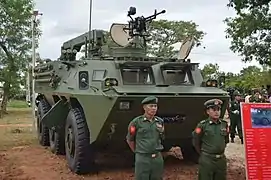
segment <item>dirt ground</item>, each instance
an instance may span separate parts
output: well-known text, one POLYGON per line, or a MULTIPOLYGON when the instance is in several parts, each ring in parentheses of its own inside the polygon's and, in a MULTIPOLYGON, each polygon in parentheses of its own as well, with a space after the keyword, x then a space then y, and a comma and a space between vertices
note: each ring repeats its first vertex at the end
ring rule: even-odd
MULTIPOLYGON (((130 165, 123 157, 110 155, 100 155, 101 167, 98 173, 84 176, 79 176, 70 172, 66 164, 65 156, 55 156, 47 149, 38 145, 35 138, 34 133, 31 128, 31 113, 28 109, 19 113, 12 113, 3 119, 0 119, 0 180, 128 180, 133 179, 133 169, 130 165)), ((227 148, 226 154, 228 158, 228 180, 245 180, 244 157, 244 151, 243 147, 238 140, 235 144, 229 144, 227 148)), ((197 176, 197 165, 188 164, 169 156, 166 160, 164 179, 167 180, 196 180, 197 176)))

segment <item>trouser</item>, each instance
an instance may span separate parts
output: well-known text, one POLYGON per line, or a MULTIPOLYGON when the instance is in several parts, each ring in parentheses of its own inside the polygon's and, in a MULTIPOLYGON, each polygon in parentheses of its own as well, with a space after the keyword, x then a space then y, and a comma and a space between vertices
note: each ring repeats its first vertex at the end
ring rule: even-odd
POLYGON ((237 128, 238 135, 240 139, 243 139, 242 128, 241 119, 237 118, 231 118, 230 121, 230 135, 231 139, 234 139, 235 138, 236 128, 237 128))
POLYGON ((163 178, 164 161, 162 156, 161 153, 151 154, 146 154, 136 153, 135 156, 135 180, 162 180, 163 178))
POLYGON ((201 153, 199 160, 199 167, 198 180, 227 180, 227 164, 225 155, 219 155, 222 157, 217 157, 214 155, 212 155, 201 153))

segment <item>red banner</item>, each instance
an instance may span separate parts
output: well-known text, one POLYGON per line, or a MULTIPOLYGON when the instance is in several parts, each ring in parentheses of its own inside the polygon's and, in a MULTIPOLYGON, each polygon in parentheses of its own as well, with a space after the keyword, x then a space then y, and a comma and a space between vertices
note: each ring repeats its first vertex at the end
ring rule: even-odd
POLYGON ((242 103, 241 106, 242 121, 243 125, 244 142, 245 148, 246 170, 246 174, 247 180, 271 180, 271 103, 242 103))

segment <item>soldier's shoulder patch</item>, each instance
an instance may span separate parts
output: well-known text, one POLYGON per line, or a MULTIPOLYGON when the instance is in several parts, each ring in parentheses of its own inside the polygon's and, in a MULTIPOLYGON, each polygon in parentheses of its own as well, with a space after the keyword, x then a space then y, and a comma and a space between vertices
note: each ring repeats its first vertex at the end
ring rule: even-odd
POLYGON ((200 124, 205 124, 206 122, 206 120, 202 120, 201 122, 200 120, 200 124))
POLYGON ((164 120, 161 118, 157 116, 154 117, 162 123, 164 123, 164 120))
POLYGON ((202 130, 200 127, 196 127, 198 128, 195 128, 195 133, 200 134, 202 130))

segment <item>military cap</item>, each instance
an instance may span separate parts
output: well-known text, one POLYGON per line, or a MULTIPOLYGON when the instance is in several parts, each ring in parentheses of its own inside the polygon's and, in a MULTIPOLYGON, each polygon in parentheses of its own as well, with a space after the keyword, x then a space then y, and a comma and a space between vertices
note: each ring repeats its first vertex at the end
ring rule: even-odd
POLYGON ((238 91, 234 91, 233 94, 233 96, 241 96, 240 92, 238 91))
POLYGON ((216 107, 217 106, 218 107, 222 107, 220 106, 224 103, 219 99, 209 99, 211 100, 207 100, 204 104, 204 105, 207 109, 211 107, 216 107))
POLYGON ((141 103, 141 104, 145 105, 143 104, 157 104, 158 103, 158 99, 154 96, 149 96, 145 98, 144 98, 141 103))

